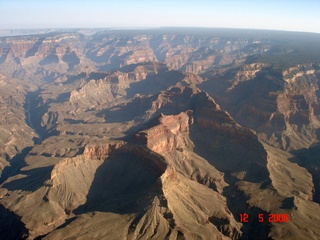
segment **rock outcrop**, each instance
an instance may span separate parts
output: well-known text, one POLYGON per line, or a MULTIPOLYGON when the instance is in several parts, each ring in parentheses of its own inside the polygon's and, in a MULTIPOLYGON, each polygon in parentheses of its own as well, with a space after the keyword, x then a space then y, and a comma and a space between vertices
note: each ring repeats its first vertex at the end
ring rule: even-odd
MULTIPOLYGON (((2 177, 4 179, 10 175, 10 165, 15 165, 15 161, 11 161, 15 156, 24 155, 23 151, 25 151, 34 144, 32 139, 37 135, 30 126, 30 122, 28 122, 28 108, 30 104, 27 98, 27 94, 23 83, 18 80, 8 80, 5 76, 0 73, 0 177, 2 174, 5 167, 6 171, 2 177)), ((19 162, 22 160, 15 159, 19 162)))
POLYGON ((319 176, 319 85, 320 67, 319 36, 314 34, 261 31, 210 29, 159 29, 155 30, 108 30, 89 35, 67 32, 0 38, 0 205, 0 233, 11 239, 23 238, 64 239, 82 238, 87 239, 263 239, 316 239, 320 238, 318 213, 320 191, 319 176), (270 214, 288 214, 288 223, 268 222, 266 218, 270 214), (240 214, 249 214, 249 222, 241 222, 240 214), (258 214, 263 214, 265 221, 258 222, 258 214))
MULTIPOLYGON (((274 146, 289 150, 292 149, 299 149, 310 146, 317 141, 317 134, 319 127, 319 117, 318 110, 319 100, 318 93, 319 85, 318 80, 319 72, 319 68, 318 64, 303 64, 280 71, 280 70, 261 63, 256 63, 249 65, 244 65, 243 69, 251 69, 246 72, 242 70, 237 71, 231 70, 234 78, 230 81, 224 80, 225 84, 220 82, 204 83, 208 92, 214 96, 221 105, 242 125, 250 128, 256 131, 260 139, 265 142, 274 146), (219 86, 216 90, 217 83, 219 86)), ((228 76, 231 72, 224 72, 223 75, 228 76)))
POLYGON ((147 147, 156 152, 160 153, 164 153, 183 148, 180 144, 181 139, 177 139, 178 132, 183 133, 189 133, 189 117, 187 113, 180 113, 179 115, 173 116, 166 116, 162 115, 159 119, 159 124, 153 127, 143 131, 141 131, 134 137, 139 141, 146 145, 147 147))

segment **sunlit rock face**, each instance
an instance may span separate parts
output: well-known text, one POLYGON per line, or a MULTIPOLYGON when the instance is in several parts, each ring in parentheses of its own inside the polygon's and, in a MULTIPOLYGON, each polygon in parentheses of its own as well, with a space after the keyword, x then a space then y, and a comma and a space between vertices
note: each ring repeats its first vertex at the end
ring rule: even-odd
POLYGON ((210 29, 160 29, 154 30, 117 30, 99 31, 92 35, 61 32, 0 38, 0 235, 10 239, 75 239, 271 239, 320 239, 318 211, 320 191, 319 172, 319 113, 320 40, 318 35, 282 32, 210 29), (258 222, 259 213, 266 218, 270 214, 283 214, 288 217, 288 222, 258 222), (245 222, 239 217, 248 214, 249 221, 245 222))

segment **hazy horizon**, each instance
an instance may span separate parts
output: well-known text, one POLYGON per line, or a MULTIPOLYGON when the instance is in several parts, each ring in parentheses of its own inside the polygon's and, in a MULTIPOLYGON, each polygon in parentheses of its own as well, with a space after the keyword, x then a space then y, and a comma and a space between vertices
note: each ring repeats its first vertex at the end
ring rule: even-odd
POLYGON ((257 1, 247 0, 243 1, 229 0, 221 2, 205 0, 195 1, 184 1, 178 0, 173 2, 167 0, 161 1, 150 1, 142 0, 133 2, 127 0, 111 1, 113 2, 99 0, 87 1, 88 0, 77 1, 73 0, 65 1, 51 1, 45 0, 41 1, 33 0, 0 0, 0 29, 32 29, 55 28, 145 28, 172 27, 194 27, 213 28, 254 29, 277 30, 320 33, 320 17, 317 12, 320 7, 320 1, 313 0, 305 1, 277 1, 273 0, 266 2, 257 3, 257 1))

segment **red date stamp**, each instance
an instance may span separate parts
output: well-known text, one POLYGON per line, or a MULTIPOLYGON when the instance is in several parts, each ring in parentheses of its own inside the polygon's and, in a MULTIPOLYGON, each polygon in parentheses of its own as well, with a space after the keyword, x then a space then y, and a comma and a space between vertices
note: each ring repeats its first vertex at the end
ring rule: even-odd
MULTIPOLYGON (((278 214, 274 213, 276 214, 259 214, 256 216, 254 216, 254 220, 256 220, 261 223, 264 222, 274 223, 277 222, 281 223, 282 222, 289 222, 289 215, 287 214, 278 214)), ((251 215, 249 218, 249 214, 245 213, 241 213, 240 215, 239 213, 239 218, 240 222, 246 223, 250 221, 251 215)))

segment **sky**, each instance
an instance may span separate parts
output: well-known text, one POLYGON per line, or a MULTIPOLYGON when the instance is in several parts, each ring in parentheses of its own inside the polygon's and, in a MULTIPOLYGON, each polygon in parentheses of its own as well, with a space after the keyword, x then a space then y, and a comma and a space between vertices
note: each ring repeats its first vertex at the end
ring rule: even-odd
POLYGON ((320 33, 320 0, 217 0, 120 0, 5 0, 0 0, 0 30, 7 29, 62 28, 139 28, 162 27, 197 27, 230 28, 264 29, 309 32, 313 32, 320 33))

